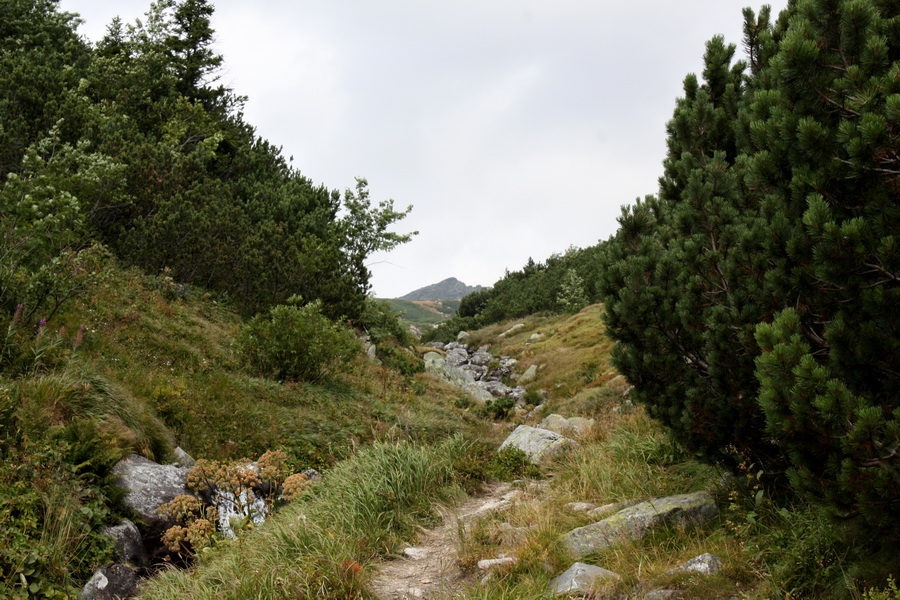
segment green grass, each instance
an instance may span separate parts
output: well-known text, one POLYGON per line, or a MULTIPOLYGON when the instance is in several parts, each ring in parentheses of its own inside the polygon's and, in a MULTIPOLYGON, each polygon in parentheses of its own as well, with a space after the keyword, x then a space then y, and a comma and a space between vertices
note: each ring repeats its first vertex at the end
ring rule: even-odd
POLYGON ((426 304, 433 309, 426 308, 425 303, 419 303, 396 299, 384 300, 402 320, 415 325, 436 325, 444 322, 456 314, 459 307, 460 301, 456 300, 433 301, 426 304))
POLYGON ((405 443, 372 445, 330 471, 322 482, 312 485, 307 495, 287 507, 256 530, 233 542, 221 544, 202 557, 198 566, 190 571, 167 571, 150 581, 141 597, 148 600, 215 599, 244 599, 273 600, 303 598, 349 598, 368 597, 365 585, 371 561, 392 551, 420 525, 434 524, 435 518, 434 502, 446 501, 460 493, 455 483, 452 462, 468 449, 459 437, 435 446, 422 446, 405 443))

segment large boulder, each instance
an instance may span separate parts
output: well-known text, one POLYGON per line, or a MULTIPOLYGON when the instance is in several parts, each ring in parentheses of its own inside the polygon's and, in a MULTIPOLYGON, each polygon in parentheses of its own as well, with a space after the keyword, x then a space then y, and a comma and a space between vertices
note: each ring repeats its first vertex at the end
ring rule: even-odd
POLYGON ((523 451, 534 464, 542 463, 559 454, 564 452, 577 445, 575 441, 554 432, 525 425, 519 425, 501 445, 499 451, 511 446, 523 451))
POLYGON ((162 465, 138 455, 132 454, 115 465, 116 484, 127 491, 124 501, 127 506, 137 512, 150 524, 161 520, 157 513, 157 507, 174 499, 177 495, 189 494, 186 485, 188 469, 174 465, 162 465))
POLYGON ((101 532, 113 542, 113 558, 120 563, 126 563, 134 567, 143 568, 148 566, 148 561, 141 534, 133 522, 127 519, 114 526, 104 527, 101 532))
POLYGON ((619 575, 606 569, 592 565, 576 562, 568 569, 549 583, 549 590, 556 595, 571 595, 586 596, 590 594, 596 583, 605 580, 617 580, 622 579, 619 575))
POLYGON ((80 596, 81 600, 119 600, 137 596, 140 579, 134 570, 124 565, 111 563, 97 570, 83 588, 80 596))
POLYGON ((712 519, 719 513, 711 495, 706 490, 692 493, 652 499, 627 508, 603 520, 574 530, 563 536, 562 541, 563 545, 576 556, 583 556, 606 549, 627 540, 636 540, 641 538, 653 529, 664 526, 680 525, 684 526, 706 522, 712 519))
POLYGON ((594 419, 589 419, 581 417, 572 417, 567 419, 558 414, 551 414, 544 418, 539 425, 540 428, 547 429, 563 435, 583 435, 593 427, 595 423, 594 419))

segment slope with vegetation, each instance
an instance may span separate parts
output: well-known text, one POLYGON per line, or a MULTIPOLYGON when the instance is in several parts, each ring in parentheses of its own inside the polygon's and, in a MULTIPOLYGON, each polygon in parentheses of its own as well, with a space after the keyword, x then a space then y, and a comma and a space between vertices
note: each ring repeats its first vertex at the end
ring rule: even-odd
MULTIPOLYGON (((293 467, 329 469, 325 479, 262 527, 203 550, 188 571, 167 571, 146 589, 147 598, 368 597, 369 569, 434 519, 431 503, 476 490, 482 478, 534 473, 516 453, 495 454, 488 417, 498 417, 429 376, 389 307, 368 298, 367 256, 410 239, 392 229, 405 214, 388 201, 372 206, 364 179, 343 194, 312 184, 242 119, 240 96, 216 84, 210 4, 204 0, 157 0, 143 21, 128 27, 116 21, 96 46, 76 36, 74 15, 60 13, 54 0, 10 0, 0 10, 0 332, 0 596, 69 598, 111 551, 99 528, 125 515, 112 466, 130 451, 164 461, 177 443, 200 458, 233 460, 275 449, 285 452, 293 467), (379 364, 367 359, 355 336, 374 340, 379 364)), ((474 597, 547 597, 547 582, 570 562, 559 537, 587 519, 564 508, 569 501, 611 502, 708 488, 716 493, 722 518, 699 529, 664 528, 649 537, 587 557, 624 576, 596 593, 610 597, 640 597, 662 586, 674 586, 693 597, 856 597, 899 572, 900 478, 899 332, 900 280, 896 236, 900 223, 900 6, 886 0, 798 0, 774 21, 769 10, 745 11, 746 62, 719 37, 708 42, 702 77, 688 76, 673 116, 659 193, 623 210, 618 233, 608 241, 528 265, 462 300, 457 315, 428 335, 445 341, 470 328, 470 341, 537 369, 525 399, 540 409, 512 412, 513 422, 535 422, 550 411, 594 417, 596 425, 572 454, 549 466, 552 481, 518 507, 462 533, 462 567, 507 552, 519 562, 462 593, 474 597), (727 567, 712 579, 666 575, 667 568, 702 551, 718 553, 727 567)), ((895 585, 864 597, 897 598, 895 585)))

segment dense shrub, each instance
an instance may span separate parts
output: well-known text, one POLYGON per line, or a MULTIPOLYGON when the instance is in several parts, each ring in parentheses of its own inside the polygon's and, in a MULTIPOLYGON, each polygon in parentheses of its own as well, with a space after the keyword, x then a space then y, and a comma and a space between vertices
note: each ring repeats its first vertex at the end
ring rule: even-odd
POLYGON ((360 345, 346 326, 333 322, 323 315, 321 304, 317 302, 304 306, 279 305, 272 308, 265 314, 258 315, 243 325, 237 340, 240 351, 249 366, 262 376, 267 376, 282 380, 318 381, 329 377, 360 351, 360 345))

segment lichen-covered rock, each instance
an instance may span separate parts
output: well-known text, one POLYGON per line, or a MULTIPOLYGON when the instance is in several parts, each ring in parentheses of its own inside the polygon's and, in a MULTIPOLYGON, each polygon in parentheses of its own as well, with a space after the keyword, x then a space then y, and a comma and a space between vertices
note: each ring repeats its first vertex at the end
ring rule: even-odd
POLYGON ((518 383, 523 384, 527 383, 535 379, 537 372, 537 365, 530 365, 526 370, 518 379, 518 383))
POLYGON ((576 562, 568 569, 550 582, 549 588, 552 593, 559 595, 588 595, 597 582, 605 580, 617 580, 622 579, 619 575, 606 569, 592 565, 576 562))
POLYGON ((114 526, 103 527, 102 534, 113 541, 113 558, 120 563, 126 563, 139 568, 148 567, 148 560, 144 549, 142 535, 134 523, 127 519, 114 526))
POLYGON ((511 446, 523 451, 534 464, 542 463, 556 455, 564 452, 577 445, 575 441, 554 432, 525 425, 519 425, 501 445, 499 451, 511 446))
POLYGON ((116 478, 116 484, 127 491, 124 501, 127 506, 138 513, 149 522, 156 522, 160 520, 157 511, 158 507, 179 495, 191 493, 185 488, 188 469, 174 465, 161 465, 142 456, 131 454, 117 464, 113 471, 116 478))
POLYGON ((133 597, 137 595, 140 580, 136 572, 127 566, 119 564, 108 564, 97 570, 83 588, 80 596, 81 600, 119 600, 133 597))
POLYGON ((629 539, 634 540, 642 538, 650 530, 663 526, 698 524, 714 518, 718 511, 711 495, 705 491, 652 499, 622 510, 603 520, 574 530, 563 536, 562 541, 563 545, 576 556, 584 556, 605 549, 629 539))
POLYGON ((176 447, 172 454, 173 454, 173 463, 174 465, 190 469, 194 467, 196 461, 186 451, 179 447, 176 447))
POLYGON ((720 571, 722 567, 722 562, 720 558, 709 553, 705 553, 701 555, 691 559, 679 566, 666 572, 664 575, 673 575, 685 573, 698 573, 707 575, 711 575, 720 571))
POLYGON ((544 418, 539 425, 540 428, 547 429, 563 435, 582 435, 591 429, 595 423, 594 419, 589 419, 581 417, 576 417, 566 418, 558 414, 551 414, 544 418))
POLYGON ((642 501, 638 499, 630 499, 628 500, 606 504, 592 509, 587 512, 589 516, 598 520, 605 518, 626 508, 639 504, 642 501))

